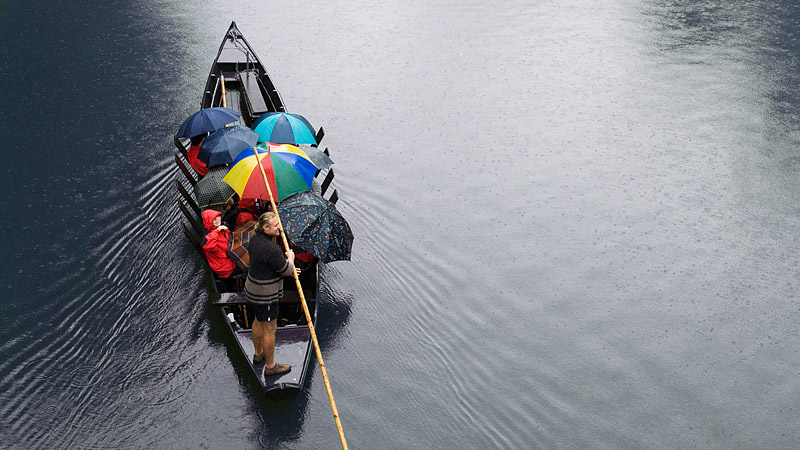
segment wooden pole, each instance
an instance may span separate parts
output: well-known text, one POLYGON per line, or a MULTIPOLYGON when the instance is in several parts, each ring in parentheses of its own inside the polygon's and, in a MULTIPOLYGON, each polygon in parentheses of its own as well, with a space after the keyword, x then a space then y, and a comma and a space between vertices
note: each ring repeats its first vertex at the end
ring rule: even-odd
POLYGON ((220 72, 221 96, 222 94, 222 106, 226 108, 226 94, 224 78, 224 73, 220 72))
POLYGON ((248 320, 247 311, 247 306, 246 304, 244 305, 240 305, 241 311, 242 311, 245 324, 245 328, 246 328, 250 327, 249 318, 248 320))
MULTIPOLYGON (((318 361, 324 381, 327 393, 343 449, 348 450, 348 448, 330 384, 311 316, 305 300, 301 284, 298 275, 297 270, 293 270, 293 275, 296 284, 302 307, 306 317, 318 361)), ((288 253, 289 245, 283 229, 281 220, 277 210, 276 204, 263 166, 258 156, 257 150, 254 146, 254 153, 264 181, 269 197, 271 207, 278 220, 280 234, 285 248, 288 253)), ((267 155, 270 156, 270 151, 267 147, 267 155)))

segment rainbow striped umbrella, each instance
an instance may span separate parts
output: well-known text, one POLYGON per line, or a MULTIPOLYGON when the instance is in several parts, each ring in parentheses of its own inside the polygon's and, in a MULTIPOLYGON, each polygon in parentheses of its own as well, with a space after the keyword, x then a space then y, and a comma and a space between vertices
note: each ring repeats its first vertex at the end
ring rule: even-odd
POLYGON ((282 112, 269 112, 258 117, 252 126, 253 130, 260 135, 258 142, 283 143, 295 145, 304 144, 317 144, 313 127, 307 119, 299 114, 295 114, 282 112))
POLYGON ((252 198, 269 199, 262 174, 256 159, 256 151, 263 167, 271 190, 276 202, 280 201, 295 193, 309 190, 317 168, 304 152, 300 148, 290 145, 261 144, 254 148, 249 148, 242 150, 231 166, 223 181, 227 183, 238 193, 241 198, 252 198))

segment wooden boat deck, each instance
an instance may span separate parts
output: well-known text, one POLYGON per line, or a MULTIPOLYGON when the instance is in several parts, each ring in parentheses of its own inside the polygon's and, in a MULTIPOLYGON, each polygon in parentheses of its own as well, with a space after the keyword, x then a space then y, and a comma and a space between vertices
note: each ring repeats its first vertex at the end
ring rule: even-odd
MULTIPOLYGON (((252 332, 248 329, 242 329, 229 321, 228 325, 231 327, 239 347, 262 385, 267 392, 277 389, 301 389, 304 381, 304 369, 307 359, 309 348, 310 332, 308 326, 293 326, 279 327, 276 331, 276 346, 274 355, 275 361, 292 365, 292 371, 281 375, 265 377, 263 373, 264 364, 253 367, 252 359, 255 354, 252 339, 252 332)), ((223 307, 223 312, 227 313, 227 307, 223 307)))
MULTIPOLYGON (((211 297, 212 304, 219 307, 242 353, 267 394, 273 396, 286 394, 292 395, 302 388, 313 351, 310 344, 311 336, 300 304, 300 300, 296 290, 286 289, 284 298, 280 300, 278 324, 275 340, 275 361, 292 366, 292 370, 284 375, 266 377, 262 374, 264 365, 253 366, 252 359, 255 353, 252 338, 252 331, 247 323, 252 317, 246 319, 242 309, 246 307, 246 300, 242 292, 214 293, 211 297)), ((306 301, 313 318, 317 316, 317 302, 313 300, 306 301)), ((314 294, 311 290, 307 294, 314 294)))
MULTIPOLYGON (((226 89, 226 93, 225 98, 227 107, 241 113, 240 103, 241 101, 241 92, 237 89, 226 89)), ((244 115, 241 115, 236 123, 237 124, 243 126, 248 126, 245 122, 244 115)))

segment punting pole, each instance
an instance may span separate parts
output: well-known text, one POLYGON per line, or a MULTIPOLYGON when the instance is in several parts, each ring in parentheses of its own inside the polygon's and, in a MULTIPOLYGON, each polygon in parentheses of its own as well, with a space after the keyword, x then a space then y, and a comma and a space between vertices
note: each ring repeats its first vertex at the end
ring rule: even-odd
POLYGON ((240 305, 240 310, 242 311, 245 324, 245 327, 250 327, 249 318, 248 320, 247 311, 246 305, 240 305))
POLYGON ((226 108, 226 95, 224 78, 224 74, 220 71, 220 82, 221 88, 222 102, 222 106, 226 108))
MULTIPOLYGON (((328 377, 318 341, 314 328, 309 310, 305 300, 298 274, 296 269, 293 274, 301 302, 302 307, 306 317, 318 361, 325 384, 331 407, 343 449, 348 450, 348 448, 328 377)), ((283 229, 281 220, 278 214, 276 204, 267 179, 266 174, 255 147, 254 146, 253 150, 265 184, 269 197, 272 210, 278 219, 280 233, 285 249, 289 251, 289 245, 283 229)), ((269 147, 266 155, 270 154, 269 147)))

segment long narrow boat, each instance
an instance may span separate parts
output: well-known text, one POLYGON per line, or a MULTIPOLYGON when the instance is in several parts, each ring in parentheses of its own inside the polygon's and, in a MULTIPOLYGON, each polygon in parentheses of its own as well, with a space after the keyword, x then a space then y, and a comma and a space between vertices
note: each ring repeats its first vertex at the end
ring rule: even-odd
MULTIPOLYGON (((211 300, 223 317, 237 344, 237 348, 268 396, 272 397, 296 394, 303 387, 314 350, 309 329, 294 279, 288 276, 284 281, 284 297, 280 302, 275 348, 275 361, 291 364, 291 372, 281 375, 264 377, 262 365, 253 367, 252 360, 254 353, 251 326, 253 315, 246 303, 242 290, 243 278, 224 280, 219 278, 206 266, 212 280, 211 300)), ((241 112, 240 123, 248 127, 262 113, 285 111, 285 107, 264 66, 236 26, 233 21, 224 38, 210 71, 201 102, 201 108, 224 106, 241 112)), ((182 225, 185 235, 202 256, 201 246, 203 231, 199 217, 200 211, 184 183, 178 180, 178 188, 182 197, 178 204, 191 226, 182 225)), ((303 293, 314 323, 317 318, 317 296, 319 281, 317 266, 314 265, 301 271, 300 277, 303 293)), ((176 160, 191 187, 196 183, 193 173, 176 154, 176 160)), ((185 157, 190 142, 176 138, 175 144, 185 157)), ((322 184, 322 193, 326 191, 333 177, 333 171, 329 170, 322 184)), ((334 191, 329 200, 335 202, 338 197, 334 191)), ((321 127, 317 135, 319 141, 323 134, 321 127)))

